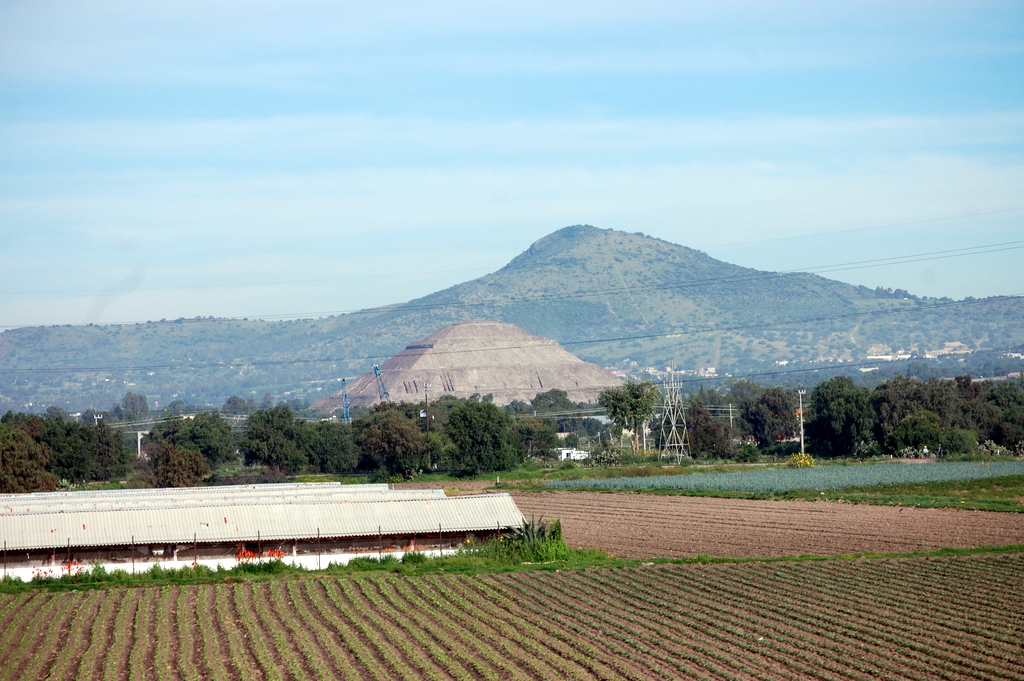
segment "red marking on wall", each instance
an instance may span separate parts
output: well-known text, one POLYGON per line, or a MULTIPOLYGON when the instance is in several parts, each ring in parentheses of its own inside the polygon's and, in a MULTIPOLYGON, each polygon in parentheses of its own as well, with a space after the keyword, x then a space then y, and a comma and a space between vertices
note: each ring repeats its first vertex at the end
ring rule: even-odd
POLYGON ((226 517, 223 518, 225 524, 229 523, 228 522, 228 521, 226 517))
POLYGON ((83 530, 87 529, 86 528, 86 526, 84 523, 82 526, 83 530))

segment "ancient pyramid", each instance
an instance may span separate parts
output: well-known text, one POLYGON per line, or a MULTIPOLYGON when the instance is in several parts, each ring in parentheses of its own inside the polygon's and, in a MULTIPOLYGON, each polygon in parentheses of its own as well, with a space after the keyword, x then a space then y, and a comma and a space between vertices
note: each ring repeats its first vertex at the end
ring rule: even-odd
MULTIPOLYGON (((475 394, 482 396, 491 394, 496 404, 503 405, 515 400, 530 401, 538 393, 553 389, 564 390, 574 402, 595 402, 601 390, 622 383, 597 365, 583 361, 563 349, 554 341, 529 334, 515 325, 477 319, 447 326, 412 344, 379 367, 394 402, 421 402, 424 398, 425 385, 429 384, 429 399, 433 401, 444 395, 467 398, 475 394)), ((376 377, 371 370, 352 382, 348 390, 351 406, 369 406, 379 401, 376 377)), ((315 402, 312 408, 329 414, 342 406, 341 392, 315 402)))

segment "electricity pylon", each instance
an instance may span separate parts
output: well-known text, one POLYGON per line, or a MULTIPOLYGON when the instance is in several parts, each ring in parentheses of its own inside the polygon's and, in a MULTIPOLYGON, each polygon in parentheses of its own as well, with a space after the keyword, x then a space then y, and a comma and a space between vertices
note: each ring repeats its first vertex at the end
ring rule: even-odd
POLYGON ((668 377, 662 387, 664 400, 661 430, 661 459, 670 459, 674 458, 677 464, 681 463, 683 458, 692 456, 689 446, 685 410, 681 392, 681 386, 677 383, 673 372, 669 372, 668 377))
POLYGON ((380 402, 385 403, 391 403, 391 397, 379 366, 375 364, 373 366, 373 370, 376 376, 379 398, 380 402))

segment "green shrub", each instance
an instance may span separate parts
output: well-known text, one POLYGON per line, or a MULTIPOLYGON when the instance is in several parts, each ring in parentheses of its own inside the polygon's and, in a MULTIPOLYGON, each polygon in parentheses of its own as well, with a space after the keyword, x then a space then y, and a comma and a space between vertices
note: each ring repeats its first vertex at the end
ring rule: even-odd
POLYGON ((380 562, 376 557, 362 556, 351 559, 347 564, 348 567, 354 570, 377 570, 381 569, 380 562))
POLYGON ((735 456, 737 462, 752 463, 760 461, 760 452, 756 446, 752 444, 746 443, 737 448, 735 456))
POLYGON ((403 564, 416 565, 422 564, 428 561, 428 557, 423 553, 415 551, 411 551, 404 554, 402 561, 403 564))
POLYGON ((246 562, 241 562, 233 568, 233 571, 244 574, 254 574, 258 575, 273 574, 278 574, 290 571, 291 568, 281 560, 268 560, 270 561, 246 562))
POLYGON ((400 561, 392 554, 388 554, 381 557, 360 556, 349 561, 347 567, 352 570, 361 571, 375 571, 391 569, 400 565, 400 561))
POLYGON ((942 445, 945 455, 968 455, 975 454, 978 448, 978 444, 976 434, 971 431, 959 429, 953 429, 946 432, 942 439, 942 445))
POLYGON ((890 452, 901 452, 908 448, 921 452, 926 447, 934 452, 940 443, 942 436, 939 416, 929 411, 922 410, 906 417, 895 427, 886 440, 886 446, 890 452))
POLYGON ((799 452, 800 448, 799 442, 782 442, 777 444, 766 447, 762 450, 762 455, 778 458, 787 458, 799 452))
POLYGON ((516 563, 527 562, 545 562, 564 559, 568 556, 568 549, 564 541, 560 521, 556 519, 546 522, 542 519, 536 520, 532 518, 528 521, 524 521, 522 526, 516 530, 514 535, 507 539, 501 538, 499 543, 506 560, 516 563))

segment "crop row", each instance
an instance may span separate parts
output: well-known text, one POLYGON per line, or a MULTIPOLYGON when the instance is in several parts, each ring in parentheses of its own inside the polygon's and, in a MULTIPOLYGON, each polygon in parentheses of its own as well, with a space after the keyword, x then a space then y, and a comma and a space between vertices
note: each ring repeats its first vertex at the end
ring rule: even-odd
POLYGON ((978 479, 1014 475, 1024 475, 1024 461, 1002 461, 987 463, 955 462, 939 462, 924 464, 891 463, 846 466, 840 465, 793 469, 767 469, 722 473, 701 473, 644 477, 594 478, 545 482, 547 486, 565 488, 634 489, 672 489, 692 491, 710 491, 715 490, 760 493, 779 493, 798 489, 829 490, 869 486, 978 479))
POLYGON ((794 678, 826 681, 884 679, 979 679, 1024 680, 1024 555, 908 560, 708 565, 652 565, 631 569, 410 577, 381 574, 359 579, 306 579, 80 592, 0 595, 0 678, 101 679, 269 679, 339 678, 354 681, 402 678, 468 681, 472 679, 693 679, 746 681, 794 678))

